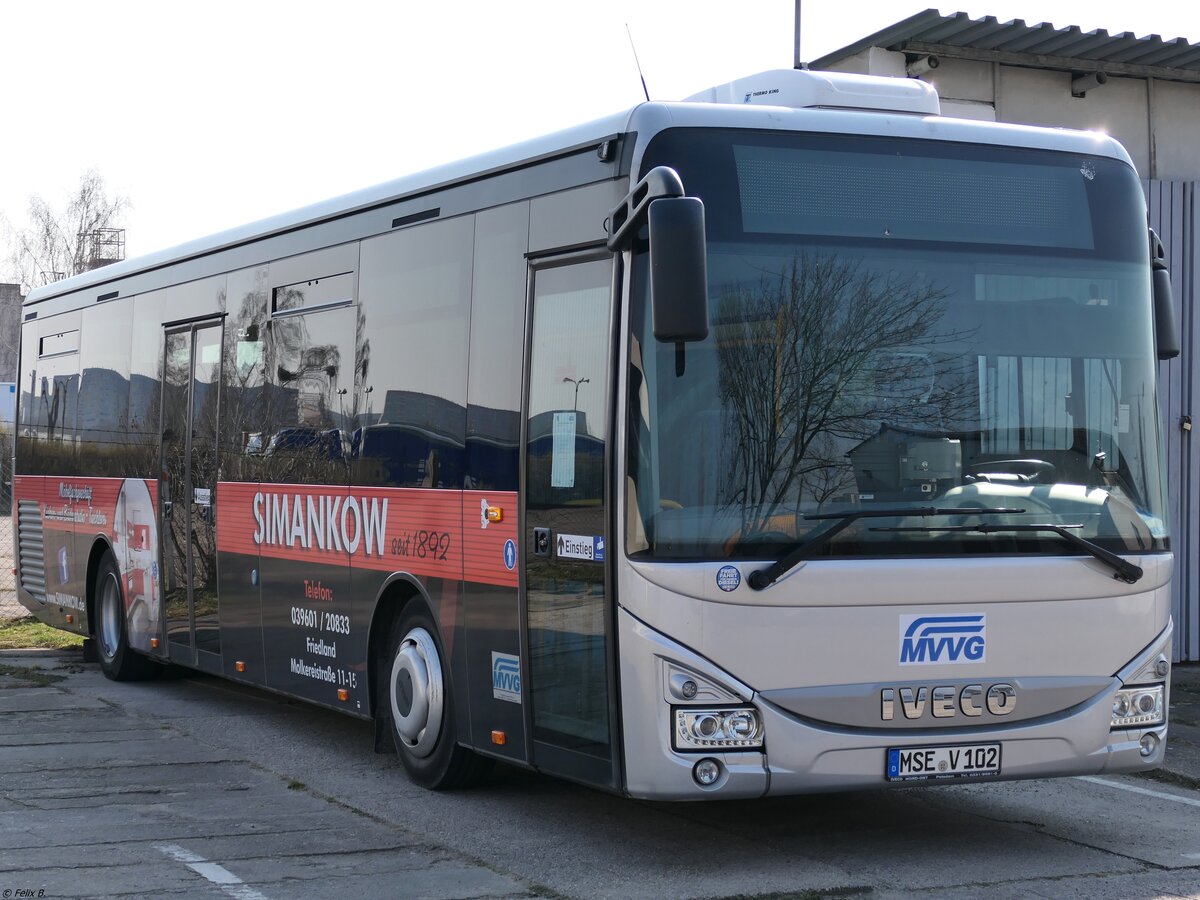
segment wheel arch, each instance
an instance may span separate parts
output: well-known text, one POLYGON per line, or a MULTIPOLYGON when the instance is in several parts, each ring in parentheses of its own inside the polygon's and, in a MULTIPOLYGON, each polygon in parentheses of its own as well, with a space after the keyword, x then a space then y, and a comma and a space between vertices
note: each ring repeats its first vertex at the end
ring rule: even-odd
POLYGON ((85 613, 87 617, 87 628, 89 636, 96 637, 95 626, 96 581, 100 564, 106 553, 111 553, 117 565, 118 573, 123 577, 120 561, 116 559, 116 554, 108 535, 98 534, 93 541, 89 553, 87 564, 85 584, 85 613))
POLYGON ((368 631, 367 658, 367 691, 370 715, 375 718, 378 713, 378 675, 376 663, 386 653, 391 631, 392 622, 413 602, 423 605, 438 632, 435 636, 441 648, 446 646, 432 601, 424 584, 415 576, 406 572, 398 572, 388 576, 378 591, 374 606, 368 631))

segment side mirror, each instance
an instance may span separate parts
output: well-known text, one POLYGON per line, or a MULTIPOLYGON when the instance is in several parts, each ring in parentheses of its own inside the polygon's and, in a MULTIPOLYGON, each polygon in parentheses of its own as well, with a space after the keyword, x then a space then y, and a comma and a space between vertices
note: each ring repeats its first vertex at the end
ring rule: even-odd
POLYGON ((1177 358, 1181 351, 1181 343, 1174 312, 1173 294, 1163 244, 1152 228, 1149 233, 1150 239, 1154 317, 1157 354, 1159 360, 1167 360, 1177 358))
POLYGON ((694 197, 659 198, 650 203, 648 211, 653 326, 655 338, 661 342, 679 343, 704 340, 708 334, 706 243, 704 209, 702 201, 694 197))

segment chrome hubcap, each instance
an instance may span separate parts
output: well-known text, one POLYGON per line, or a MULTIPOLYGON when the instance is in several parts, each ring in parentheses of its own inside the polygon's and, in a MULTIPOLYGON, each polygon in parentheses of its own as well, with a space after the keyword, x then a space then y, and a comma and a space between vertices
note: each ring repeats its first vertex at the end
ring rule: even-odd
POLYGON ((121 629, 120 617, 122 613, 120 587, 115 574, 109 572, 104 581, 101 591, 101 605, 99 637, 102 651, 107 659, 115 657, 119 644, 121 629))
POLYGON ((440 659, 435 641, 426 629, 417 627, 411 630, 400 643, 393 661, 389 686, 391 711, 397 732, 407 749, 418 758, 428 756, 436 745, 441 726, 444 692, 440 659))

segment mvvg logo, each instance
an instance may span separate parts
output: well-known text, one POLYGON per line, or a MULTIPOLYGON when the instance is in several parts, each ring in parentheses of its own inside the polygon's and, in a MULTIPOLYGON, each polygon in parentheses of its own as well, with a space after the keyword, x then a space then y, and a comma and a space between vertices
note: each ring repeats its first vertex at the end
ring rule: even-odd
POLYGON ((900 616, 900 650, 899 661, 901 665, 913 665, 979 663, 985 661, 986 638, 986 614, 909 616, 900 616))
POLYGON ((519 656, 503 654, 492 651, 492 668, 493 696, 498 699, 521 704, 521 682, 519 656))

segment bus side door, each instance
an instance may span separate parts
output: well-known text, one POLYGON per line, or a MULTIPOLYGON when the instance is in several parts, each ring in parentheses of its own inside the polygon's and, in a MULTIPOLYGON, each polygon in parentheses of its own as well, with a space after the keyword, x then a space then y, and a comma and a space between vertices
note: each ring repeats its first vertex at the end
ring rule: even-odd
POLYGON ((530 275, 531 304, 524 415, 522 488, 524 559, 522 586, 526 632, 528 689, 532 763, 541 770, 598 786, 614 787, 618 784, 612 617, 607 574, 608 502, 606 477, 611 417, 610 391, 613 261, 606 252, 593 252, 534 263, 530 275))
POLYGON ((162 409, 162 470, 159 486, 165 611, 169 658, 184 664, 220 671, 214 502, 216 493, 218 416, 222 328, 221 320, 173 326, 165 331, 162 409))

